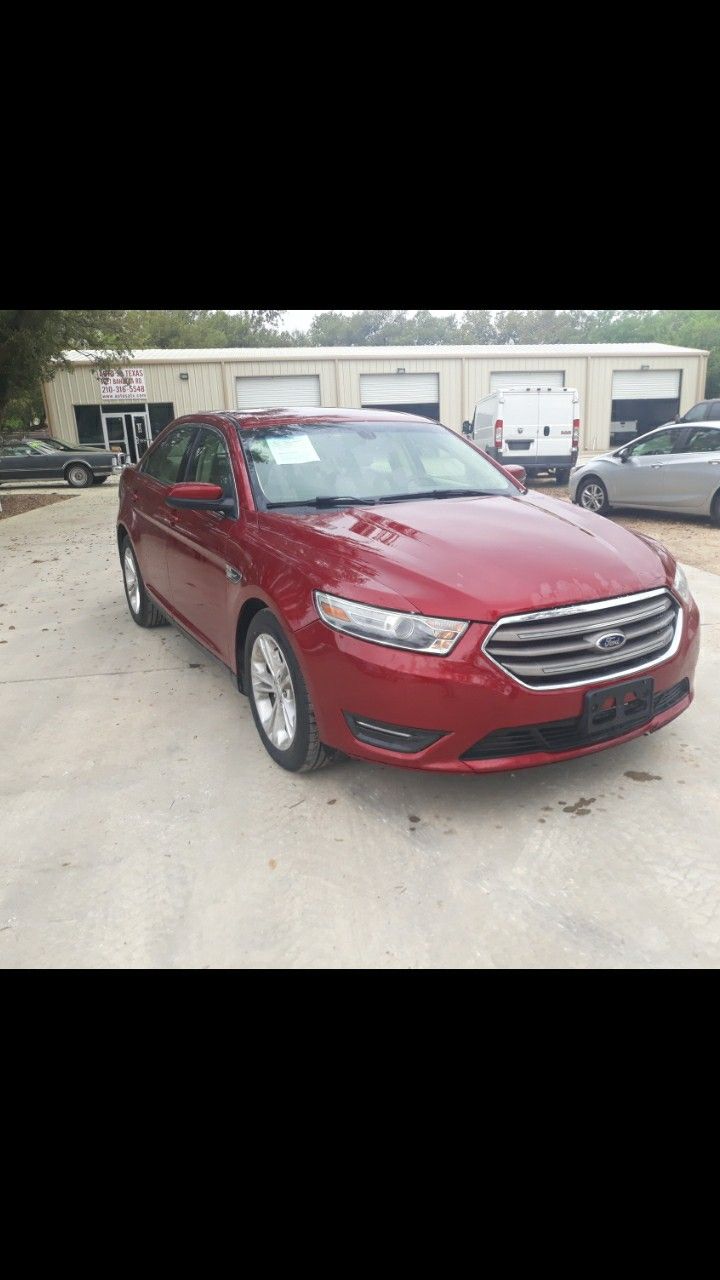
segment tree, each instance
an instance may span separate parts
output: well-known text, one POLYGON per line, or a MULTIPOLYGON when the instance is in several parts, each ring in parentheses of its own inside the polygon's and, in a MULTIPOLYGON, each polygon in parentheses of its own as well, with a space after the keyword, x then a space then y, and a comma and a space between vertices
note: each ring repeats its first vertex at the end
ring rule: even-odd
POLYGON ((131 329, 126 311, 90 310, 0 310, 0 425, 26 425, 41 404, 40 383, 53 378, 59 367, 66 363, 62 353, 71 350, 102 350, 108 363, 115 363, 127 354, 131 341, 131 329))
POLYGON ((278 310, 246 310, 235 312, 223 310, 156 310, 130 312, 129 321, 135 336, 134 344, 138 349, 201 348, 279 345, 287 341, 287 336, 277 332, 276 326, 283 313, 278 310))

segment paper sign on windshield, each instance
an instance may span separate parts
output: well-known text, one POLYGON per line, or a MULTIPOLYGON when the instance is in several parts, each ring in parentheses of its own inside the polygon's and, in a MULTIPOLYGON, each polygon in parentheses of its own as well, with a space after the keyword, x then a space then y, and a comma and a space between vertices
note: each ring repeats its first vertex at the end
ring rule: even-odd
POLYGON ((278 464, 297 464, 311 462, 318 462, 319 458, 308 435, 294 435, 283 439, 267 439, 267 444, 274 460, 278 464))

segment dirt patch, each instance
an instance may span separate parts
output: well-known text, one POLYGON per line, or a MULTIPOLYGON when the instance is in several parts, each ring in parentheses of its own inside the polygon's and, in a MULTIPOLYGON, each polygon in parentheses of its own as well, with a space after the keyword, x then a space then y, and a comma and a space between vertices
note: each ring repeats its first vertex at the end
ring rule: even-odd
MULTIPOLYGON (((615 522, 633 531, 653 537, 664 543, 678 560, 714 573, 720 574, 720 530, 711 524, 709 518, 667 513, 648 513, 629 509, 621 513, 615 511, 610 518, 615 522)), ((544 493, 548 496, 570 501, 568 488, 556 485, 552 479, 536 478, 530 485, 531 490, 544 493)))
POLYGON ((47 506, 71 499, 75 495, 35 494, 16 494, 4 495, 0 493, 0 502, 2 506, 0 513, 0 520, 30 511, 36 508, 47 506))

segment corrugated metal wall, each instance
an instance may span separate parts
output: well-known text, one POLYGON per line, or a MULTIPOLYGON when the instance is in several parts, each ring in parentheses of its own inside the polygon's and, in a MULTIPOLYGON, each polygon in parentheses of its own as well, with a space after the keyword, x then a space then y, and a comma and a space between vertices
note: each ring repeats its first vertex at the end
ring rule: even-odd
MULTIPOLYGON (((491 373, 564 368, 565 385, 578 388, 580 395, 583 449, 600 450, 609 445, 613 371, 638 369, 640 363, 652 369, 678 369, 682 372, 680 412, 684 412, 704 396, 707 358, 703 354, 650 356, 543 356, 532 360, 525 356, 443 356, 441 349, 427 349, 421 357, 394 354, 390 347, 387 357, 366 359, 361 356, 292 359, 230 360, 143 364, 140 353, 134 362, 145 370, 148 402, 173 402, 176 416, 203 410, 233 408, 236 403, 235 378, 242 376, 276 376, 317 373, 320 378, 322 404, 328 406, 361 407, 360 379, 363 374, 395 373, 401 367, 408 373, 438 373, 440 392, 440 421, 459 431, 463 420, 472 416, 475 403, 489 392, 491 373), (180 379, 180 373, 188 373, 187 381, 180 379)), ((91 367, 81 365, 62 371, 45 387, 51 431, 65 441, 76 442, 74 404, 101 404, 99 385, 91 367)))

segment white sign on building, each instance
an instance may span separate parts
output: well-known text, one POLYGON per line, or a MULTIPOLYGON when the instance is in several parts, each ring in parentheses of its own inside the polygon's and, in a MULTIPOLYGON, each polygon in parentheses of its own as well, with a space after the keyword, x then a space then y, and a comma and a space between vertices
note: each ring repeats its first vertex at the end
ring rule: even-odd
POLYGON ((115 400, 146 400, 146 394, 145 377, 143 368, 128 368, 111 370, 98 373, 101 391, 101 397, 102 401, 115 400))

